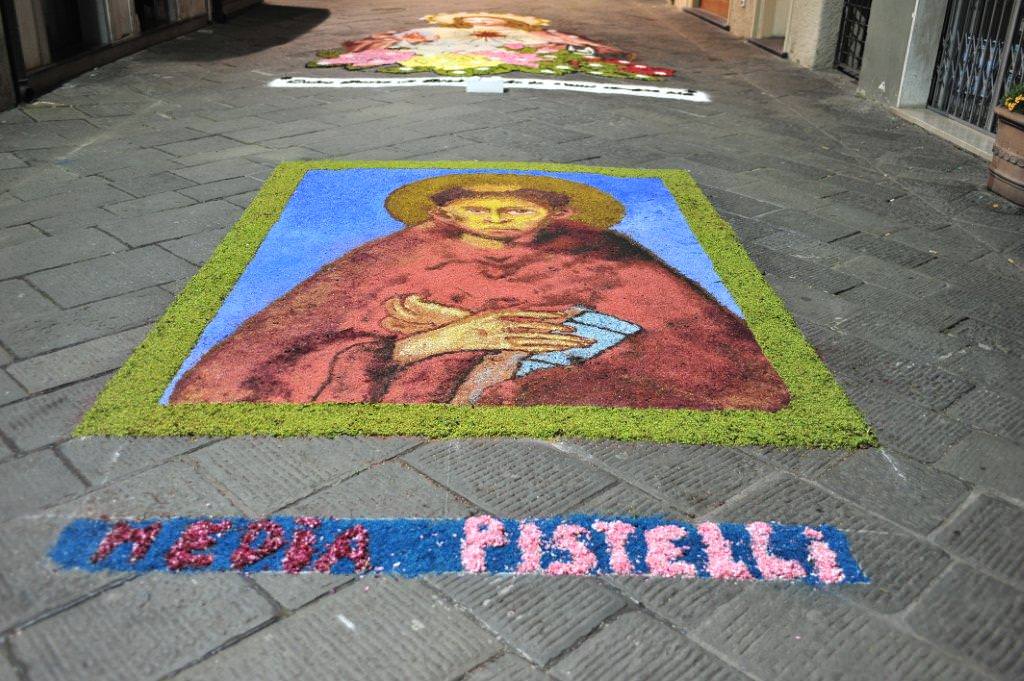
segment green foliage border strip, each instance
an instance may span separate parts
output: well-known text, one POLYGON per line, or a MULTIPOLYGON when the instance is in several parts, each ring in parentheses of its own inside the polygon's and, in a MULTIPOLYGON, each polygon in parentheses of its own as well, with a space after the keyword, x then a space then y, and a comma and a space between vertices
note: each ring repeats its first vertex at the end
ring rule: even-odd
POLYGON ((444 162, 319 161, 284 163, 278 166, 241 217, 138 348, 107 385, 75 431, 76 435, 194 436, 265 435, 283 436, 412 435, 435 437, 501 436, 635 440, 705 444, 753 444, 841 449, 875 444, 872 432, 798 328, 780 300, 743 249, 730 227, 716 212, 689 174, 680 170, 610 168, 573 165, 488 162, 444 162), (791 404, 775 413, 746 410, 713 411, 565 406, 500 406, 474 407, 437 404, 312 404, 292 405, 251 403, 159 405, 160 396, 277 219, 307 170, 349 168, 507 169, 596 173, 620 177, 651 177, 663 180, 740 307, 761 347, 791 391, 791 404))

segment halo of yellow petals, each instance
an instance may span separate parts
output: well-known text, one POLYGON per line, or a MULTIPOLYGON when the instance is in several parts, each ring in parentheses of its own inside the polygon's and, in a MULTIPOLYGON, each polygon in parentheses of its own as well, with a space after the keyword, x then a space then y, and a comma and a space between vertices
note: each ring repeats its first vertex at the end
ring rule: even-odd
POLYGON ((606 192, 582 183, 543 175, 481 173, 459 173, 430 177, 404 185, 393 191, 386 200, 385 207, 393 217, 408 226, 417 225, 427 220, 435 206, 431 198, 434 194, 457 186, 480 192, 500 193, 514 191, 518 189, 530 189, 561 193, 569 196, 573 218, 598 229, 607 229, 621 221, 625 214, 625 208, 619 201, 606 192))

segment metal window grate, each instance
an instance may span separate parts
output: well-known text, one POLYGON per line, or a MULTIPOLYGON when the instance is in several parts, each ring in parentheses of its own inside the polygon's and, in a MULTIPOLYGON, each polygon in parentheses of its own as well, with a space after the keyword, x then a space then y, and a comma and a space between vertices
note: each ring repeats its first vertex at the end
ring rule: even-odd
POLYGON ((1014 84, 1024 82, 1024 8, 1021 2, 1016 9, 1015 24, 1013 28, 1008 47, 1004 53, 1005 66, 1000 85, 1000 90, 997 97, 997 101, 1001 100, 1008 89, 1014 84))
POLYGON ((844 0, 839 35, 834 62, 835 69, 858 79, 861 67, 871 8, 871 0, 844 0))
POLYGON ((1024 16, 1021 12, 1021 0, 951 0, 947 11, 939 53, 933 76, 929 104, 931 108, 978 127, 990 130, 994 125, 994 106, 1008 85, 1024 78, 1024 61, 1021 51, 1024 16))

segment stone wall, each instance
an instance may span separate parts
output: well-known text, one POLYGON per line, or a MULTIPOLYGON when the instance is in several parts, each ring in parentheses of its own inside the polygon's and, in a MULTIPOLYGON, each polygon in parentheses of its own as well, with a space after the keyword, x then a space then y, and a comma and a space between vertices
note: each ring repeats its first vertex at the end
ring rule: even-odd
POLYGON ((805 67, 818 69, 832 68, 842 14, 843 0, 794 0, 786 37, 785 48, 791 60, 805 67))

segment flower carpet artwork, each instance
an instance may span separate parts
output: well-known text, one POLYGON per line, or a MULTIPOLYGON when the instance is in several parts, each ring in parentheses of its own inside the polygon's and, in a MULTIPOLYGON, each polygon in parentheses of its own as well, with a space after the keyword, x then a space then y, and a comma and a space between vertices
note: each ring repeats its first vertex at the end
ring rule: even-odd
POLYGON ((347 42, 343 49, 320 51, 308 67, 343 67, 350 70, 374 69, 381 72, 407 74, 425 71, 450 76, 499 74, 513 71, 549 75, 580 73, 605 77, 658 80, 674 75, 673 69, 638 63, 633 54, 589 39, 548 28, 549 20, 530 16, 482 12, 454 12, 422 17, 431 25, 404 31, 390 31, 347 42))
POLYGON ((380 435, 577 437, 709 443, 752 443, 840 448, 871 444, 874 437, 735 238, 687 173, 675 170, 645 170, 506 163, 302 162, 281 164, 232 231, 101 395, 78 429, 79 434, 158 435, 314 435, 369 434, 380 435))
POLYGON ((66 525, 49 555, 60 568, 91 571, 162 572, 193 574, 203 572, 274 572, 292 574, 312 573, 415 576, 440 573, 587 576, 605 574, 734 581, 786 581, 820 585, 868 583, 842 532, 828 525, 788 525, 764 522, 741 524, 703 522, 695 525, 656 517, 608 517, 589 515, 519 520, 478 515, 463 519, 394 518, 363 519, 279 516, 264 519, 171 517, 140 520, 77 519, 66 525))

